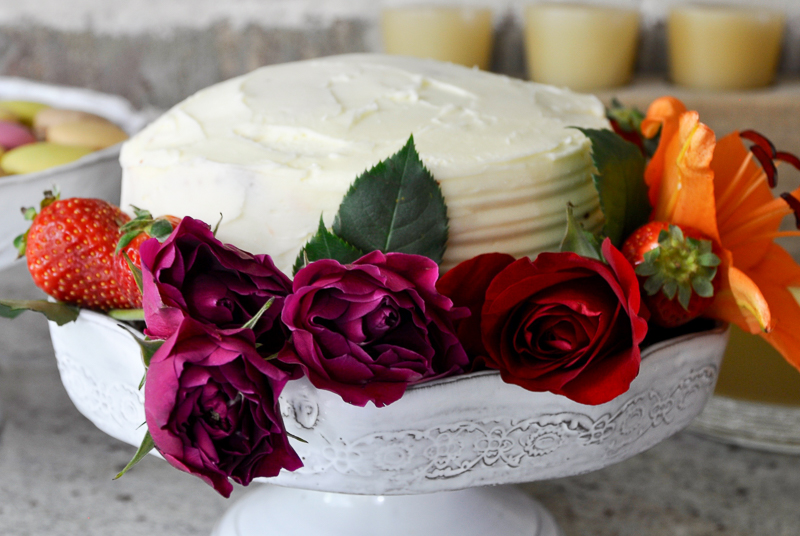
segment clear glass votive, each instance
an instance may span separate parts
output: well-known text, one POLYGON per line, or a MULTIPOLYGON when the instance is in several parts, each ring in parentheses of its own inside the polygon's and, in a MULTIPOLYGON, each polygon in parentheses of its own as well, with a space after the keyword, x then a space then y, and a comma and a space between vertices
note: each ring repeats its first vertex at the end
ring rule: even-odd
POLYGON ((493 38, 492 11, 487 8, 444 6, 406 6, 385 8, 382 13, 381 22, 385 51, 390 54, 395 54, 437 59, 471 67, 476 66, 485 70, 489 68, 493 38))
POLYGON ((668 41, 671 79, 677 84, 690 88, 720 90, 748 89, 766 86, 774 80, 779 59, 785 24, 785 13, 758 7, 690 3, 673 8, 668 18, 668 41))
POLYGON ((606 4, 544 2, 527 6, 525 10, 525 40, 529 77, 532 81, 568 87, 580 91, 584 91, 615 87, 627 84, 632 76, 639 36, 640 16, 638 9, 606 4))

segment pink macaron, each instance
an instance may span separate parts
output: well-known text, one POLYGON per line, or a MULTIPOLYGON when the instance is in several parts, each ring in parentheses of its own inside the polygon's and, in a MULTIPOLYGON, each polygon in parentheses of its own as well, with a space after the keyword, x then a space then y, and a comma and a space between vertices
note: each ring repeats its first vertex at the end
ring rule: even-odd
POLYGON ((0 145, 7 150, 23 145, 37 141, 32 132, 24 126, 14 122, 6 121, 0 121, 0 145))

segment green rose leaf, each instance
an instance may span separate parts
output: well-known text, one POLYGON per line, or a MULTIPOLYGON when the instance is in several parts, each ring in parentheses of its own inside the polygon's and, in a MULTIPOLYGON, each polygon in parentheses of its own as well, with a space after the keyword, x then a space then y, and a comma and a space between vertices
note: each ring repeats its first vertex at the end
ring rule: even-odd
POLYGON ((385 252, 399 252, 424 255, 440 263, 445 250, 448 236, 448 222, 446 206, 438 183, 422 163, 416 150, 412 136, 400 151, 359 176, 344 197, 333 225, 333 233, 363 252, 378 250, 385 252))
POLYGON ((76 320, 79 314, 79 308, 59 302, 52 302, 45 300, 0 300, 0 317, 10 318, 14 318, 18 316, 23 312, 28 310, 42 313, 49 320, 54 322, 60 326, 76 320))
POLYGON ((567 230, 560 247, 560 251, 564 252, 567 251, 575 253, 584 257, 595 259, 604 262, 601 251, 601 245, 598 239, 591 233, 584 230, 579 222, 575 219, 572 205, 568 203, 567 210, 567 230))
POLYGON ((140 446, 137 450, 133 458, 113 479, 114 480, 118 479, 146 456, 155 446, 149 431, 146 433, 140 446))
POLYGON ((270 297, 268 300, 261 308, 252 318, 242 325, 242 328, 249 329, 253 330, 262 316, 273 304, 275 299, 274 297, 270 297))
POLYGON ((620 247, 625 238, 648 220, 651 210, 644 178, 645 159, 636 145, 625 140, 611 130, 579 129, 592 141, 592 159, 595 167, 594 182, 599 194, 601 208, 605 217, 604 233, 616 247, 620 247))
POLYGON ((362 251, 354 247, 325 228, 322 218, 321 216, 317 232, 306 244, 301 250, 295 262, 293 269, 293 274, 295 274, 308 263, 322 259, 333 259, 343 264, 347 264, 353 262, 365 254, 362 251))
POLYGON ((141 339, 132 334, 133 337, 136 341, 140 348, 142 360, 145 368, 149 368, 151 359, 158 349, 164 344, 165 340, 155 340, 147 338, 141 339))

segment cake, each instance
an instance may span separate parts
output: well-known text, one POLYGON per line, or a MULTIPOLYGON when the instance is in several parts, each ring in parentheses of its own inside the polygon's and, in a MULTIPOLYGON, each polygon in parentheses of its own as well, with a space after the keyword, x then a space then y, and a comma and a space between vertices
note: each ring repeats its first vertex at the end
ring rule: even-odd
POLYGON ((318 228, 320 216, 329 227, 345 193, 357 176, 399 150, 412 134, 421 159, 440 184, 448 209, 450 232, 443 270, 483 252, 500 251, 519 257, 557 248, 564 232, 568 201, 589 230, 595 231, 602 221, 596 189, 592 184, 591 142, 577 128, 608 128, 604 107, 595 97, 432 60, 365 54, 354 54, 269 66, 204 89, 172 108, 125 144, 120 157, 123 170, 122 207, 138 206, 155 214, 190 215, 213 225, 221 219, 217 237, 252 253, 269 253, 279 268, 288 273, 299 251, 318 228))

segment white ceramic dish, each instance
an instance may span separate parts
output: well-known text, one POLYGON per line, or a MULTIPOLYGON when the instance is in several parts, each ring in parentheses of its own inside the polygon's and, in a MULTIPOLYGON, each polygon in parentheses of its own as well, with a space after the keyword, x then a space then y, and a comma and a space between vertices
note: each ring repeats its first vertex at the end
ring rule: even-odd
MULTIPOLYGON (((96 197, 118 204, 120 196, 121 170, 119 163, 120 143, 113 146, 87 155, 72 163, 29 174, 0 177, 0 269, 9 266, 17 256, 12 240, 31 224, 21 217, 20 207, 38 206, 44 191, 57 186, 64 197, 96 197)), ((18 78, 0 77, 0 100, 27 100, 45 103, 53 106, 90 112, 107 118, 130 134, 137 132, 149 121, 149 115, 137 112, 128 101, 120 97, 86 89, 51 85, 18 78)))
MULTIPOLYGON (((265 485, 246 496, 223 519, 215 532, 218 536, 284 534, 441 534, 478 535, 482 524, 471 521, 475 514, 468 505, 477 500, 492 505, 492 519, 506 524, 493 533, 553 536, 560 534, 549 515, 513 490, 499 491, 505 498, 489 502, 487 488, 457 491, 492 484, 507 484, 562 477, 592 471, 623 460, 649 448, 688 425, 703 408, 714 387, 728 334, 723 326, 710 331, 691 334, 654 345, 644 351, 641 371, 628 392, 605 404, 587 407, 550 393, 534 393, 503 382, 496 372, 483 372, 418 385, 408 390, 401 400, 384 408, 359 408, 344 403, 335 394, 313 388, 305 379, 289 383, 280 399, 288 431, 308 442, 292 442, 306 466, 293 473, 284 472, 269 482, 310 491, 284 490, 265 485), (407 507, 452 520, 450 532, 436 532, 442 525, 417 520, 409 526, 407 507), (366 533, 346 521, 357 510, 359 518, 375 516, 366 533), (390 496, 450 491, 436 496, 396 497, 390 496), (278 516, 291 520, 291 530, 273 520, 278 516), (328 512, 307 520, 309 508, 328 512), (337 493, 380 496, 380 500, 337 493), (285 510, 295 503, 296 515, 285 510)), ((134 331, 103 315, 84 310, 77 322, 60 327, 51 324, 51 335, 63 383, 76 408, 109 435, 135 446, 140 443, 144 433, 143 393, 137 389, 144 372, 134 331)))

